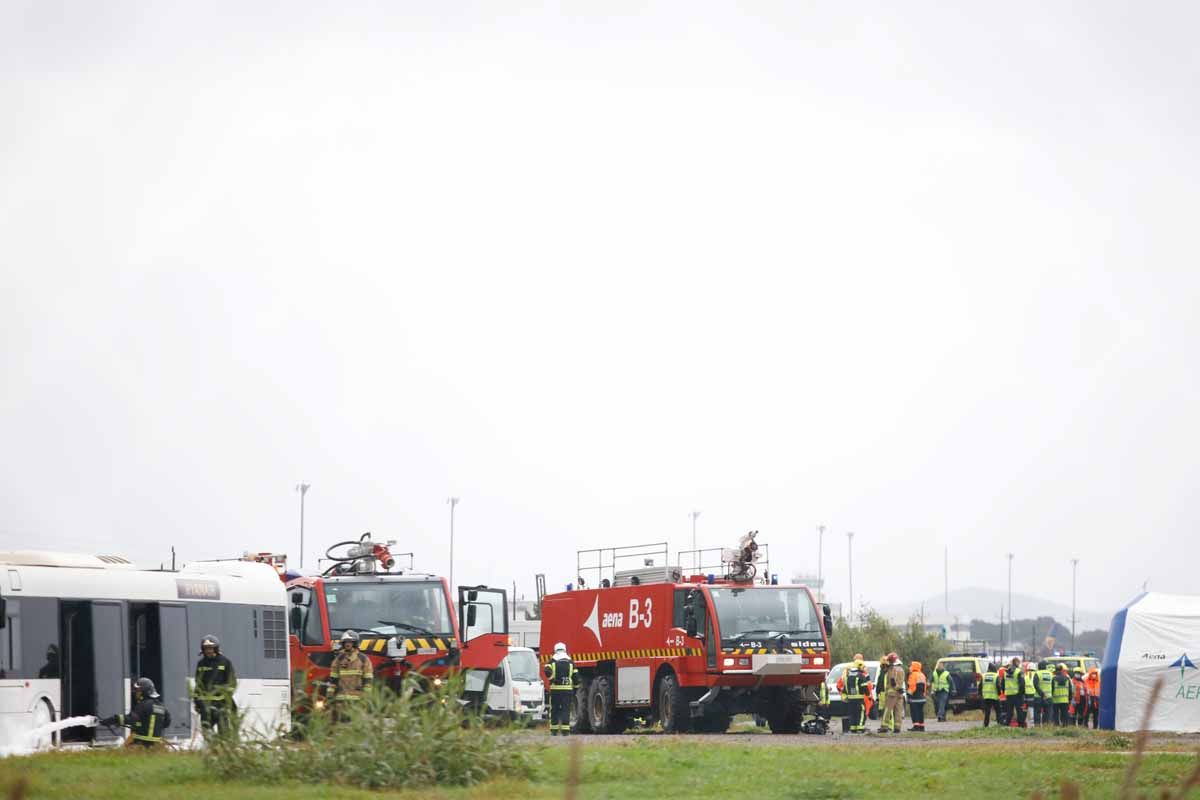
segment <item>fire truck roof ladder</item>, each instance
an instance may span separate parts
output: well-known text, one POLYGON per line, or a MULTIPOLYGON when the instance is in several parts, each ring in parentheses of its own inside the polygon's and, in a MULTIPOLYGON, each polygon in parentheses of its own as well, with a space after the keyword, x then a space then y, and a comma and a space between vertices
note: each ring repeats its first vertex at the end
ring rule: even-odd
POLYGON ((678 567, 668 564, 669 556, 668 542, 592 549, 577 551, 577 580, 580 588, 603 588, 607 586, 621 586, 648 583, 675 582, 681 580, 682 574, 678 567))

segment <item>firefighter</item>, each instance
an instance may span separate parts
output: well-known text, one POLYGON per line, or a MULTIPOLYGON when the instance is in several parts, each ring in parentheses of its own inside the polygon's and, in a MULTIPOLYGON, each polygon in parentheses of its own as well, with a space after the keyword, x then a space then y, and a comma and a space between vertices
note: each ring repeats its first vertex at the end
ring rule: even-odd
POLYGON ((196 666, 194 684, 194 705, 206 735, 212 733, 215 727, 218 733, 228 733, 231 725, 231 712, 236 710, 234 699, 237 683, 234 667, 230 659, 221 653, 219 639, 212 634, 204 636, 201 642, 201 657, 196 666))
POLYGON ((1094 667, 1088 672, 1084 682, 1088 693, 1088 699, 1087 712, 1085 716, 1085 728, 1090 720, 1091 728, 1098 728, 1098 715, 1100 699, 1100 674, 1098 668, 1094 667))
POLYGON ((950 674, 939 661, 932 676, 931 689, 933 694, 936 717, 939 722, 946 722, 946 717, 948 704, 953 685, 950 674))
POLYGON ((1023 666, 1024 674, 1024 705, 1025 709, 1022 714, 1028 726, 1032 727, 1040 722, 1040 714, 1036 713, 1040 710, 1040 690, 1037 680, 1037 673, 1032 662, 1025 662, 1023 666))
POLYGON ((1007 667, 1002 683, 1001 692, 1005 699, 1005 716, 1009 727, 1026 727, 1024 707, 1025 701, 1025 683, 1021 668, 1019 657, 1014 656, 1007 667))
POLYGON ((1065 727, 1068 723, 1069 710, 1074 696, 1074 687, 1064 663, 1060 663, 1051 683, 1052 688, 1053 720, 1056 726, 1065 727))
POLYGON ((140 677, 133 684, 133 706, 130 714, 116 714, 100 720, 100 724, 122 726, 131 728, 131 740, 134 744, 148 748, 162 745, 162 733, 171 723, 170 713, 163 704, 152 680, 146 677, 140 677))
POLYGON ((869 681, 864 662, 859 659, 854 662, 852 669, 848 670, 844 680, 843 698, 846 700, 847 716, 850 722, 849 733, 866 733, 866 710, 864 701, 865 695, 869 689, 869 681))
POLYGON ((922 663, 914 660, 911 665, 908 680, 908 690, 912 721, 912 726, 909 730, 913 732, 925 732, 925 711, 927 679, 922 670, 922 663))
POLYGON ((827 724, 831 716, 830 711, 829 689, 826 681, 823 680, 820 684, 818 690, 818 701, 816 711, 816 716, 827 724))
POLYGON ((905 679, 902 663, 897 654, 893 652, 887 655, 887 672, 884 691, 885 705, 881 720, 880 732, 887 732, 900 733, 903 715, 904 701, 905 679))
POLYGON ((575 694, 575 689, 580 679, 564 643, 559 642, 554 645, 554 653, 550 661, 544 666, 543 671, 549 682, 551 703, 550 724, 550 735, 570 736, 570 710, 575 694))
POLYGON ((331 693, 335 710, 335 719, 346 717, 352 704, 360 698, 363 690, 371 686, 373 678, 373 669, 369 658, 358 650, 360 638, 355 630, 346 630, 340 638, 340 650, 334 658, 330 668, 331 693))
POLYGON ((995 714, 997 725, 1002 725, 999 695, 999 678, 995 664, 989 663, 987 671, 983 676, 981 682, 981 694, 983 706, 983 727, 988 727, 993 713, 995 714))
POLYGON ((1086 727, 1086 717, 1088 705, 1090 701, 1085 681, 1082 667, 1078 666, 1073 669, 1072 680, 1075 700, 1071 709, 1073 725, 1086 727))

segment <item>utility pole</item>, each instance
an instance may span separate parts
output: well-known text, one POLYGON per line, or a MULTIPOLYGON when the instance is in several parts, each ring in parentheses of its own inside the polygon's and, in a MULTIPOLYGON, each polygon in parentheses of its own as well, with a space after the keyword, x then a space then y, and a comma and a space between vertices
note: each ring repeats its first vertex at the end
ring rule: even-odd
POLYGON ((819 533, 818 556, 818 602, 822 602, 823 588, 823 535, 826 529, 824 525, 819 525, 817 528, 819 533))
POLYGON ((304 503, 305 495, 312 485, 302 482, 295 486, 295 490, 299 493, 300 499, 299 520, 300 542, 299 567, 303 570, 304 562, 304 503))
POLYGON ((945 607, 945 612, 949 618, 948 578, 948 545, 946 545, 944 549, 944 585, 945 607))
POLYGON ((454 591, 453 575, 454 559, 454 515, 455 507, 461 498, 455 497, 449 497, 446 502, 450 507, 450 554, 449 583, 451 587, 451 591, 454 591))
POLYGON ((1008 616, 1009 620, 1008 631, 1008 640, 1005 644, 1007 645, 1012 643, 1014 634, 1013 627, 1012 588, 1012 565, 1014 553, 1007 553, 1008 563, 1008 616))
POLYGON ((698 571, 701 567, 697 545, 696 522, 701 513, 699 510, 693 510, 690 514, 692 524, 693 552, 693 556, 696 561, 696 568, 698 571))
POLYGON ((1075 648, 1076 618, 1076 588, 1077 582, 1076 578, 1077 572, 1077 566, 1079 562, 1079 558, 1073 558, 1071 561, 1073 567, 1072 582, 1072 611, 1071 642, 1072 652, 1075 648))
POLYGON ((853 623, 854 602, 853 589, 853 578, 852 543, 855 532, 847 532, 848 544, 849 587, 850 619, 852 625, 853 623))

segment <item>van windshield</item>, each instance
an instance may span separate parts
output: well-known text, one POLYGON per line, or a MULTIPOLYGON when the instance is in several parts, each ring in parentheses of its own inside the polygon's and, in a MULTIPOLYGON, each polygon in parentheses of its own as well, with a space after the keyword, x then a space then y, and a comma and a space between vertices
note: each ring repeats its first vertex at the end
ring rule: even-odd
POLYGON ((817 638, 822 636, 816 610, 807 591, 801 588, 747 587, 743 588, 712 588, 709 592, 717 614, 721 635, 723 639, 754 638, 767 638, 782 634, 805 635, 817 638))
POLYGON ((530 651, 517 651, 509 653, 508 658, 513 681, 534 682, 540 682, 537 657, 530 651))
POLYGON ((361 633, 370 632, 390 636, 452 635, 452 625, 445 594, 441 583, 437 581, 330 583, 325 585, 325 597, 329 618, 330 631, 334 638, 343 631, 351 629, 361 633))

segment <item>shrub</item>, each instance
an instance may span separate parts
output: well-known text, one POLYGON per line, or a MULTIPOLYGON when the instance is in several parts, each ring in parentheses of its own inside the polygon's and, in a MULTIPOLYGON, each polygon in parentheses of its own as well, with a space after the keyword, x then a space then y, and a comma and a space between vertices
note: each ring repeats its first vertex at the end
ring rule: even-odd
POLYGON ((461 680, 450 681, 427 692, 419 692, 416 680, 407 680, 399 693, 380 687, 368 691, 350 707, 345 719, 334 722, 326 709, 294 725, 298 741, 283 737, 239 739, 219 738, 209 743, 204 755, 212 770, 225 777, 272 782, 283 780, 339 783, 375 789, 434 785, 469 785, 495 777, 528 778, 533 772, 533 749, 513 743, 504 733, 484 730, 481 720, 459 704, 461 680))

